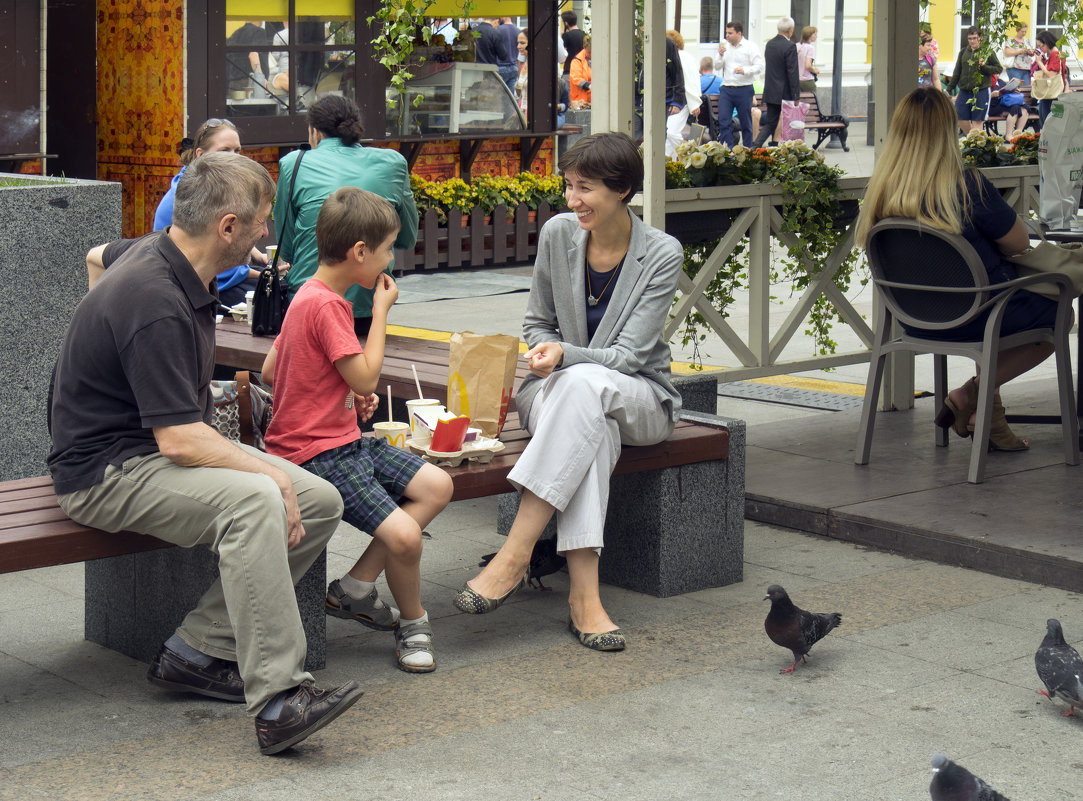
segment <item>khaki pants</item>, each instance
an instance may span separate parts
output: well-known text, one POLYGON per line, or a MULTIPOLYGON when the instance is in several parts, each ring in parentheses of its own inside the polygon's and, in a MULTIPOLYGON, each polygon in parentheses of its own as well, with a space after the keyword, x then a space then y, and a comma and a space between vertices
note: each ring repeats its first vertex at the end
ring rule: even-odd
POLYGON ((206 545, 218 556, 220 575, 176 631, 189 646, 216 658, 239 662, 249 714, 257 714, 273 695, 312 678, 304 669, 306 642, 293 587, 320 554, 337 527, 343 508, 338 491, 330 484, 289 462, 242 445, 247 452, 284 470, 294 483, 306 535, 293 551, 286 551, 286 516, 281 494, 270 476, 227 469, 181 467, 157 453, 128 459, 121 468, 109 466, 101 483, 57 498, 62 509, 78 523, 111 532, 130 531, 151 535, 183 547, 206 545))

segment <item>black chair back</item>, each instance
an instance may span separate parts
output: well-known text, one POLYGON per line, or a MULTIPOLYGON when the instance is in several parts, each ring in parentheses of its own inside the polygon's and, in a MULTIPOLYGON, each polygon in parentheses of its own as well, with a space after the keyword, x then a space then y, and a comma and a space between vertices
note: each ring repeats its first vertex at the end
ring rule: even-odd
POLYGON ((931 228, 912 219, 892 217, 880 221, 871 229, 866 250, 873 278, 885 303, 894 316, 911 327, 935 330, 955 328, 967 323, 977 314, 990 295, 982 289, 989 284, 987 271, 977 252, 964 237, 931 228), (944 291, 969 289, 973 291, 944 291))

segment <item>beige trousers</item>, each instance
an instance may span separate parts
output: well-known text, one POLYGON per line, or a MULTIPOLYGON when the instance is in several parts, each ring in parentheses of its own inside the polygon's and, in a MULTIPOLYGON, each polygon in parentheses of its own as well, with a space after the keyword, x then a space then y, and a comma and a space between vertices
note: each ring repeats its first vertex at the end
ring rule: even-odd
POLYGON ((242 445, 249 454, 280 467, 293 480, 306 534, 299 546, 288 552, 285 505, 274 481, 266 475, 226 469, 180 467, 158 453, 129 459, 120 468, 109 466, 100 484, 58 497, 61 508, 78 523, 111 532, 126 531, 148 534, 183 547, 206 545, 218 556, 220 575, 176 631, 188 645, 213 657, 238 662, 249 713, 256 715, 273 695, 312 678, 304 669, 306 642, 293 588, 325 547, 341 518, 342 504, 338 491, 329 483, 284 460, 242 445))

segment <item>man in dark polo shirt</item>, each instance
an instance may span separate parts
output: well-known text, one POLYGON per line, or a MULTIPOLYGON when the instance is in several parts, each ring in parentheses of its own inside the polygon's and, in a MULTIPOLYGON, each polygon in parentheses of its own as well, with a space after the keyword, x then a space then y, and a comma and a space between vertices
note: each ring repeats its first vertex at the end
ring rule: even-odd
POLYGON ((345 711, 362 693, 352 680, 333 690, 319 690, 303 667, 307 647, 293 588, 336 530, 343 507, 334 486, 281 459, 227 440, 208 424, 212 407, 209 388, 214 359, 215 274, 240 261, 265 234, 275 186, 263 167, 236 153, 212 153, 194 161, 178 184, 171 228, 106 247, 103 260, 110 269, 77 307, 63 344, 53 378, 49 419, 53 446, 48 461, 60 505, 73 520, 101 530, 142 532, 185 547, 205 544, 218 555, 220 576, 153 660, 147 678, 156 685, 246 704, 255 721, 259 749, 268 755, 289 748, 345 711))

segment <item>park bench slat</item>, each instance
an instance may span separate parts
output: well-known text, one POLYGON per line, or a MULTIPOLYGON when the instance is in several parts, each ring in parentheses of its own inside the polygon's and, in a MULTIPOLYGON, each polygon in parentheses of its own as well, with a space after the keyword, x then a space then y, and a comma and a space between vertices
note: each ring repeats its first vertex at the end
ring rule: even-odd
POLYGON ((65 518, 64 520, 13 529, 0 529, 0 573, 18 571, 62 564, 72 563, 163 548, 173 546, 154 537, 125 532, 109 533, 85 527, 65 518))

